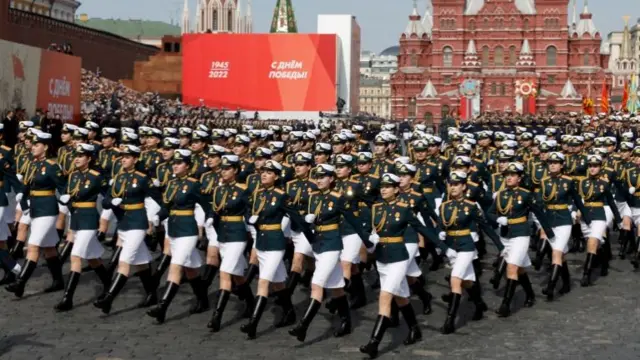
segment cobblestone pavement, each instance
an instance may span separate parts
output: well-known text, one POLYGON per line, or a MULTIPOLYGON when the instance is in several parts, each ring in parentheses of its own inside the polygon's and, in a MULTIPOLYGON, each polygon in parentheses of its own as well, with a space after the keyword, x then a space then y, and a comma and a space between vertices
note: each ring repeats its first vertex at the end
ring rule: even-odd
MULTIPOLYGON (((188 309, 192 296, 190 287, 185 284, 171 306, 166 323, 158 326, 135 305, 142 295, 142 287, 138 279, 132 279, 116 300, 111 315, 104 316, 90 304, 101 289, 93 273, 83 274, 75 298, 75 309, 67 313, 54 313, 53 307, 63 294, 41 294, 51 280, 46 267, 39 267, 28 284, 24 298, 18 300, 4 290, 0 290, 0 359, 200 359, 209 358, 240 359, 363 359, 357 348, 367 342, 377 313, 373 292, 369 293, 369 305, 354 314, 354 332, 343 339, 332 338, 331 331, 337 320, 323 308, 314 321, 303 345, 288 335, 286 329, 274 329, 274 307, 271 301, 262 319, 256 341, 248 341, 240 331, 242 304, 234 297, 228 305, 221 333, 213 334, 205 328, 211 313, 189 316, 188 309)), ((581 288, 579 284, 584 254, 570 255, 573 285, 573 291, 551 303, 545 302, 539 288, 546 278, 545 272, 533 274, 532 278, 539 300, 533 308, 522 308, 524 295, 519 287, 515 299, 514 314, 508 319, 497 318, 493 311, 500 305, 502 290, 494 292, 488 284, 490 263, 495 255, 491 254, 485 258, 485 272, 482 278, 485 299, 491 309, 483 321, 470 322, 473 304, 463 300, 455 334, 444 336, 437 331, 444 321, 446 306, 438 297, 447 291, 444 276, 448 271, 443 269, 428 275, 429 289, 434 295, 434 313, 428 316, 419 315, 424 337, 420 343, 407 347, 401 343, 407 332, 405 324, 388 331, 382 344, 380 358, 445 359, 637 359, 640 348, 637 338, 639 320, 640 274, 633 271, 628 261, 614 260, 608 278, 596 278, 594 287, 581 288)), ((308 292, 298 290, 294 300, 300 317, 306 307, 308 292)), ((420 301, 413 301, 416 312, 421 313, 420 301)), ((210 301, 216 301, 213 293, 210 301)))

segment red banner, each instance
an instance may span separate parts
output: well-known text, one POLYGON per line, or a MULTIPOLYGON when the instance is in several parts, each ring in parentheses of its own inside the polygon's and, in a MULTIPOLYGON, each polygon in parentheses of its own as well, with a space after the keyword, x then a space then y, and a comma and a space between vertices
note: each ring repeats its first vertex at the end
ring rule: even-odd
POLYGON ((44 111, 48 111, 56 115, 60 115, 62 120, 66 122, 79 121, 80 112, 81 80, 81 58, 51 51, 42 51, 38 86, 37 107, 44 111))
POLYGON ((202 101, 207 106, 217 108, 268 111, 335 111, 337 99, 336 95, 337 43, 336 35, 318 34, 187 34, 182 37, 183 57, 182 88, 183 102, 192 105, 200 105, 202 101))

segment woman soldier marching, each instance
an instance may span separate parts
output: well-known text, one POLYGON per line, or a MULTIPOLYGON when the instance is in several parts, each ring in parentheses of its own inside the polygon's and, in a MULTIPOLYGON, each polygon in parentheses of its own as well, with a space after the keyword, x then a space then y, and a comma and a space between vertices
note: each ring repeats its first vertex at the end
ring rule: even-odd
POLYGON ((247 265, 244 254, 247 243, 244 216, 246 214, 249 202, 249 191, 247 186, 236 181, 241 168, 240 159, 235 155, 223 155, 220 164, 220 180, 222 184, 213 189, 212 216, 207 219, 205 226, 209 239, 206 274, 212 278, 214 269, 209 270, 212 266, 210 262, 212 253, 218 254, 221 258, 220 267, 220 291, 218 295, 217 304, 210 321, 207 326, 213 333, 220 330, 222 319, 234 282, 237 288, 238 297, 246 303, 244 317, 249 317, 254 305, 254 299, 252 291, 244 276, 244 272, 247 265), (212 229, 214 223, 217 231, 212 229))
MULTIPOLYGON (((304 228, 303 220, 297 211, 290 207, 287 197, 284 191, 275 187, 276 182, 282 170, 282 166, 276 161, 268 160, 262 168, 261 181, 263 191, 255 193, 250 217, 248 222, 256 227, 257 231, 256 242, 256 248, 259 261, 259 280, 255 306, 253 313, 249 322, 241 327, 241 331, 247 334, 249 339, 254 339, 256 335, 256 330, 268 299, 270 285, 275 290, 278 301, 284 311, 281 318, 276 324, 277 328, 292 325, 296 321, 295 313, 291 300, 291 295, 285 286, 286 272, 283 261, 286 243, 281 227, 282 219, 287 214, 290 218, 293 232, 304 228)), ((313 237, 309 233, 308 238, 313 237)))
POLYGON ((404 240, 405 231, 409 225, 417 232, 423 235, 429 241, 434 241, 445 252, 451 253, 443 243, 437 239, 435 232, 423 226, 411 210, 410 205, 397 200, 399 189, 400 179, 394 174, 384 173, 381 178, 381 195, 382 201, 373 205, 372 212, 372 225, 375 232, 364 242, 369 252, 375 252, 381 285, 380 290, 378 315, 369 343, 360 347, 360 352, 367 354, 374 359, 378 353, 378 348, 386 330, 391 324, 392 302, 396 303, 409 328, 409 333, 404 342, 406 346, 421 340, 422 336, 413 308, 409 300, 410 292, 406 277, 410 259, 404 240))
POLYGON ((549 226, 542 210, 535 201, 534 194, 519 186, 524 172, 524 166, 520 163, 512 162, 507 165, 504 171, 505 179, 504 188, 497 192, 493 204, 486 216, 500 226, 500 238, 505 248, 503 252, 503 264, 498 272, 500 278, 506 269, 507 275, 507 282, 503 300, 501 306, 496 312, 500 318, 510 316, 510 305, 514 295, 517 284, 521 284, 526 294, 525 307, 532 307, 535 302, 535 294, 525 268, 530 266, 531 262, 528 253, 530 238, 530 228, 528 222, 529 212, 533 212, 548 236, 553 237, 553 232, 549 226))
POLYGON ((194 314, 203 312, 209 309, 209 304, 207 290, 199 274, 202 261, 196 247, 198 240, 198 229, 196 220, 194 215, 196 204, 200 203, 203 209, 208 209, 208 200, 201 196, 200 183, 194 178, 188 177, 192 158, 192 151, 184 149, 175 149, 172 165, 174 178, 167 185, 162 197, 161 210, 153 220, 155 227, 163 220, 168 218, 167 228, 172 257, 164 295, 155 308, 149 310, 147 314, 155 319, 160 323, 164 322, 167 310, 178 291, 182 277, 183 269, 197 299, 195 305, 190 308, 189 313, 194 314))
POLYGON ((349 305, 344 288, 345 282, 341 260, 341 251, 344 245, 341 235, 340 226, 342 215, 345 214, 345 221, 357 224, 355 216, 345 209, 347 200, 340 192, 331 191, 335 176, 335 168, 327 164, 322 164, 315 167, 314 176, 318 191, 311 193, 305 213, 305 220, 308 224, 312 224, 315 230, 315 237, 312 241, 313 254, 316 260, 315 270, 311 281, 312 286, 310 303, 302 319, 296 327, 290 330, 289 334, 296 337, 299 341, 304 342, 309 326, 322 304, 324 289, 330 290, 333 297, 333 303, 341 318, 341 325, 333 334, 337 337, 341 337, 351 333, 351 321, 349 305))
POLYGON ((444 335, 455 331, 455 320, 461 300, 463 287, 468 289, 469 299, 475 303, 475 310, 472 320, 479 320, 483 317, 483 313, 488 309, 482 298, 480 285, 476 278, 473 262, 477 254, 471 233, 477 228, 489 236, 500 252, 504 248, 497 235, 485 221, 476 203, 465 198, 465 194, 467 190, 467 174, 462 171, 453 171, 450 175, 448 181, 448 196, 450 200, 443 203, 440 208, 440 227, 442 231, 439 235, 440 240, 445 241, 446 246, 450 247, 446 254, 453 264, 450 281, 451 291, 448 296, 443 296, 443 300, 448 303, 447 317, 441 330, 444 335))
POLYGON ((549 176, 542 179, 540 195, 545 206, 547 218, 551 221, 551 226, 555 236, 550 239, 542 229, 540 236, 543 239, 548 239, 552 249, 552 269, 547 286, 542 292, 549 301, 553 300, 555 288, 558 278, 562 277, 563 285, 558 293, 563 294, 570 292, 570 273, 564 256, 569 250, 568 243, 571 236, 572 222, 576 215, 569 210, 569 202, 573 203, 581 213, 583 221, 590 226, 591 220, 579 196, 575 190, 573 178, 561 174, 565 157, 561 152, 551 152, 547 161, 549 169, 549 176))
POLYGON ((144 198, 150 194, 150 180, 146 174, 136 170, 136 163, 140 154, 140 148, 133 145, 125 145, 122 150, 121 167, 114 179, 110 190, 103 201, 103 208, 112 210, 118 221, 118 241, 122 244, 117 273, 108 292, 102 295, 94 302, 94 306, 101 309, 103 313, 108 314, 111 310, 113 301, 125 285, 131 274, 136 273, 140 278, 146 293, 145 298, 139 303, 137 307, 148 307, 157 303, 156 285, 152 276, 150 267, 151 255, 144 241, 149 225, 144 204, 144 198))
POLYGON ((21 206, 23 215, 30 216, 31 220, 31 232, 29 236, 27 255, 21 273, 15 282, 7 286, 7 290, 14 293, 18 297, 22 297, 26 284, 36 267, 42 249, 54 282, 44 292, 52 292, 65 289, 62 272, 62 264, 59 258, 55 247, 59 238, 55 228, 58 214, 58 203, 56 197, 56 190, 63 194, 65 182, 60 169, 54 160, 47 159, 52 136, 48 133, 36 132, 33 138, 33 144, 31 150, 33 158, 23 178, 25 188, 15 197, 21 206))
POLYGON ((62 300, 55 306, 55 310, 59 312, 71 310, 73 306, 73 298, 82 270, 82 259, 88 260, 90 266, 99 277, 103 285, 103 292, 107 292, 111 279, 101 260, 104 250, 96 236, 99 223, 99 216, 96 202, 104 183, 103 178, 99 172, 91 169, 95 148, 92 144, 79 144, 76 148, 74 154, 74 170, 69 176, 66 193, 60 196, 60 203, 69 208, 71 217, 70 228, 73 246, 71 253, 71 266, 67 286, 62 300))
POLYGON ((610 204, 610 208, 613 214, 615 224, 619 224, 622 229, 622 220, 619 212, 610 190, 610 184, 607 176, 601 173, 603 162, 601 155, 587 155, 588 172, 587 176, 579 181, 578 186, 578 193, 584 202, 584 206, 587 210, 587 218, 592 219, 589 225, 582 221, 580 223, 582 232, 587 239, 587 253, 583 271, 583 276, 581 280, 581 286, 585 287, 591 285, 591 274, 594 257, 599 253, 601 268, 604 269, 608 267, 609 257, 610 250, 606 252, 606 246, 611 247, 609 243, 610 239, 605 239, 607 228, 605 209, 605 204, 610 204), (601 244, 605 248, 599 249, 601 244))

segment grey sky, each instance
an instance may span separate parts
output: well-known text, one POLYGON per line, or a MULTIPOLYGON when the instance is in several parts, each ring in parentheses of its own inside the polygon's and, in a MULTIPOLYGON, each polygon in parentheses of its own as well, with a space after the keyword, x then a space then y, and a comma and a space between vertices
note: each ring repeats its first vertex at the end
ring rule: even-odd
MULTIPOLYGON (((362 29, 362 48, 378 52, 389 46, 397 45, 399 36, 406 26, 413 4, 413 0, 292 0, 300 32, 315 32, 318 14, 355 14, 362 29)), ((86 13, 91 17, 158 20, 179 23, 182 17, 183 0, 83 0, 78 13, 86 13)), ((622 15, 630 15, 633 24, 640 15, 639 0, 589 0, 589 8, 594 15, 594 20, 604 39, 609 32, 622 29, 623 25, 622 15)), ((253 0, 254 32, 268 32, 276 0, 253 0)), ((196 8, 196 0, 188 0, 192 17, 196 8)), ((420 14, 424 13, 426 0, 418 0, 420 14)), ((578 0, 578 12, 582 11, 583 0, 578 0)))

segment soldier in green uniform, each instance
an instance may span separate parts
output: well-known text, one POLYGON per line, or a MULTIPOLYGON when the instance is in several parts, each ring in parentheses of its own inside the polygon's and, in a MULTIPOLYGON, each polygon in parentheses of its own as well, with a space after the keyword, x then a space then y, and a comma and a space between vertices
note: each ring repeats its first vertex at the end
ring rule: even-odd
POLYGON ((71 263, 69 277, 63 298, 54 308, 57 312, 70 311, 73 307, 73 298, 82 270, 82 260, 87 260, 91 268, 98 276, 103 286, 103 292, 107 292, 111 279, 101 259, 104 251, 96 236, 99 220, 99 215, 97 209, 97 200, 105 183, 100 171, 92 169, 93 162, 96 152, 95 146, 91 144, 78 144, 74 153, 74 170, 69 176, 65 193, 59 199, 60 203, 69 208, 71 219, 69 228, 71 233, 68 238, 73 246, 71 253, 71 263))
POLYGON ((144 241, 149 224, 145 207, 144 200, 151 192, 151 181, 145 173, 136 170, 136 164, 141 152, 139 147, 132 145, 125 145, 121 153, 121 171, 114 177, 110 190, 103 201, 103 208, 112 210, 118 221, 118 241, 122 243, 122 248, 119 258, 118 271, 108 292, 100 297, 94 302, 94 306, 101 309, 103 313, 107 314, 111 311, 112 303, 124 286, 131 275, 135 273, 140 278, 146 294, 144 299, 139 303, 137 307, 148 307, 157 303, 157 296, 156 291, 157 285, 154 281, 149 264, 152 259, 149 251, 144 241))
POLYGON ((289 206, 289 202, 284 191, 275 187, 277 181, 282 169, 281 164, 269 159, 264 166, 261 173, 261 182, 264 190, 255 194, 248 223, 255 226, 258 231, 256 238, 256 248, 260 267, 258 289, 254 311, 249 322, 240 328, 251 339, 255 338, 258 324, 264 310, 269 294, 270 287, 274 290, 283 311, 282 316, 275 326, 280 327, 291 325, 295 322, 295 313, 291 300, 291 295, 285 287, 286 273, 283 260, 286 243, 282 229, 282 219, 286 214, 290 217, 293 227, 304 228, 303 222, 298 212, 289 206))
POLYGON ((217 248, 223 260, 219 262, 220 278, 220 290, 217 301, 217 305, 207 326, 213 332, 219 332, 224 312, 234 283, 238 287, 237 293, 240 299, 245 301, 245 310, 244 317, 250 316, 254 306, 254 299, 252 291, 244 275, 246 264, 244 253, 247 243, 245 224, 245 217, 249 203, 250 194, 245 184, 237 182, 237 176, 240 171, 240 159, 235 155, 222 155, 220 167, 220 179, 222 184, 214 188, 210 215, 205 224, 206 228, 215 227, 213 231, 207 230, 209 236, 209 249, 205 275, 213 278, 218 269, 210 259, 209 255, 212 248, 217 248))
POLYGON ((518 283, 522 285, 526 296, 524 305, 529 308, 535 304, 535 294, 525 269, 531 265, 527 252, 529 247, 530 235, 530 229, 528 223, 529 213, 533 212, 546 233, 553 237, 553 232, 548 223, 540 205, 535 199, 534 194, 520 186, 524 173, 524 167, 521 163, 510 162, 504 171, 504 185, 497 192, 492 205, 487 214, 487 218, 499 226, 501 239, 505 249, 502 253, 502 261, 491 282, 496 289, 501 278, 507 271, 507 283, 501 307, 496 312, 499 317, 508 317, 511 313, 510 306, 518 283))
POLYGON ((416 231, 437 244, 446 252, 447 247, 439 241, 434 231, 423 226, 411 210, 408 204, 397 200, 400 180, 396 175, 386 173, 381 176, 381 201, 373 205, 372 212, 372 224, 374 231, 364 242, 368 250, 375 253, 381 284, 378 315, 369 343, 359 348, 361 352, 367 354, 372 358, 376 357, 378 353, 378 348, 386 330, 391 325, 392 302, 398 306, 409 328, 409 334, 404 341, 404 345, 410 345, 422 339, 422 335, 412 306, 409 300, 410 293, 406 278, 409 256, 404 240, 405 231, 410 226, 416 231))
POLYGON ((280 182, 283 188, 290 180, 294 179, 295 173, 293 164, 287 163, 285 160, 285 143, 280 141, 272 141, 268 143, 269 148, 272 152, 272 159, 282 164, 283 170, 281 175, 280 182))
MULTIPOLYGON (((365 234, 371 233, 371 204, 378 200, 379 196, 379 177, 371 173, 371 169, 373 165, 373 154, 370 152, 359 152, 356 155, 357 174, 352 175, 351 179, 358 182, 362 190, 362 199, 359 203, 360 220, 365 234)), ((360 249, 360 271, 364 270, 365 267, 369 268, 370 266, 375 264, 375 262, 369 262, 368 255, 364 246, 360 249)))
MULTIPOLYGON (((221 146, 217 145, 210 145, 207 151, 207 164, 210 171, 204 173, 200 179, 202 196, 209 198, 209 207, 196 211, 202 211, 206 216, 206 210, 210 209, 212 197, 215 188, 223 184, 221 177, 221 169, 220 165, 222 160, 222 156, 228 153, 228 150, 221 146)), ((206 265, 203 278, 208 289, 215 276, 220 265, 219 250, 218 252, 217 241, 214 241, 217 236, 212 226, 204 226, 204 229, 198 229, 200 231, 204 230, 205 235, 207 243, 202 243, 198 248, 207 252, 206 261, 206 265)))
POLYGON ((640 147, 636 146, 633 150, 631 159, 632 163, 626 171, 624 184, 621 184, 624 190, 629 194, 627 197, 627 202, 630 208, 631 217, 633 222, 636 227, 635 240, 635 247, 630 247, 635 254, 632 257, 631 262, 635 269, 640 268, 640 241, 640 215, 640 190, 640 147))
POLYGON ((87 143, 95 146, 96 151, 96 155, 100 150, 101 146, 101 142, 99 138, 100 130, 100 126, 98 123, 91 121, 87 121, 84 126, 84 128, 88 130, 87 139, 87 143))
POLYGON ((304 133, 300 131, 291 131, 288 135, 288 139, 286 143, 287 147, 286 164, 293 165, 295 161, 294 158, 296 153, 305 151, 302 149, 303 143, 303 139, 304 133))
POLYGON ((144 154, 140 160, 146 173, 151 177, 155 176, 157 167, 162 161, 163 157, 161 152, 158 147, 162 140, 162 131, 158 129, 154 128, 150 128, 147 134, 146 139, 146 148, 144 154))
POLYGON ((180 127, 178 130, 179 137, 180 141, 180 148, 185 149, 190 149, 191 142, 193 130, 191 128, 187 127, 180 127))
POLYGON ((248 136, 242 135, 237 135, 234 140, 233 147, 233 153, 240 158, 241 164, 240 173, 237 180, 242 183, 245 183, 247 177, 255 171, 255 166, 249 152, 249 146, 251 142, 248 136))
POLYGON ((175 176, 167 185, 162 196, 161 209, 153 220, 154 225, 158 226, 161 221, 167 220, 167 233, 169 237, 172 257, 164 295, 156 307, 149 310, 146 314, 154 318, 160 323, 164 322, 167 310, 178 291, 183 271, 189 282, 196 297, 196 303, 189 310, 190 314, 201 313, 209 309, 207 289, 198 273, 203 262, 196 248, 198 237, 198 230, 195 218, 195 210, 196 204, 200 204, 203 208, 207 208, 208 200, 202 196, 198 180, 188 176, 192 157, 191 150, 177 149, 174 153, 172 164, 172 169, 175 176))
POLYGON ((613 215, 615 224, 619 224, 622 229, 622 220, 611 191, 611 184, 607 176, 603 174, 602 168, 603 162, 601 155, 588 155, 587 159, 588 169, 588 176, 580 180, 577 185, 578 192, 584 203, 584 205, 588 212, 588 218, 592 220, 588 226, 585 222, 580 222, 582 232, 588 240, 586 246, 587 253, 583 269, 583 276, 581 280, 581 286, 585 287, 591 285, 591 275, 594 258, 599 255, 602 276, 606 276, 608 271, 610 247, 610 239, 606 239, 607 225, 605 210, 605 205, 609 205, 613 215))
POLYGON ((199 179, 203 174, 209 170, 207 166, 205 153, 209 139, 209 134, 202 130, 194 130, 192 136, 191 145, 190 149, 192 152, 192 159, 190 163, 191 166, 190 171, 190 176, 199 179))
POLYGON ((485 220, 475 202, 468 200, 465 195, 467 191, 467 174, 462 171, 453 171, 450 175, 448 180, 449 184, 448 191, 449 200, 442 203, 439 210, 440 216, 439 228, 443 230, 439 233, 439 238, 447 244, 446 255, 453 264, 450 279, 451 292, 442 298, 448 303, 447 317, 441 330, 444 335, 455 331, 455 321, 460 303, 463 288, 467 288, 470 300, 475 304, 475 310, 472 320, 480 320, 487 309, 485 302, 482 298, 480 284, 477 280, 473 262, 477 255, 474 242, 471 234, 478 227, 487 234, 501 252, 504 247, 491 227, 485 220))
POLYGON ((14 283, 8 285, 6 289, 18 297, 22 297, 27 282, 35 269, 42 249, 54 282, 44 292, 52 292, 64 289, 64 282, 62 272, 62 263, 59 258, 55 247, 59 240, 55 226, 58 215, 58 203, 56 197, 56 190, 63 194, 66 185, 61 170, 54 160, 47 159, 47 154, 51 141, 51 134, 38 131, 34 133, 32 149, 33 160, 26 169, 23 181, 24 186, 16 196, 16 201, 20 203, 23 216, 29 216, 31 220, 31 231, 29 235, 26 259, 22 267, 22 271, 14 283))
POLYGON ((355 145, 356 143, 355 150, 357 152, 371 152, 371 147, 368 141, 363 138, 364 132, 364 126, 360 125, 353 125, 351 130, 355 135, 355 145))
MULTIPOLYGON (((12 188, 18 188, 19 184, 15 175, 16 167, 13 148, 5 145, 0 145, 0 189, 0 218, 2 222, 0 229, 0 251, 2 260, 0 265, 4 270, 4 277, 0 281, 0 285, 8 284, 15 281, 15 272, 19 272, 20 266, 16 264, 14 259, 9 254, 9 247, 15 245, 8 242, 11 234, 11 227, 13 227, 13 221, 15 218, 15 203, 13 208, 9 200, 8 193, 10 193, 12 188)), ((4 125, 0 123, 0 139, 3 137, 4 125)))

